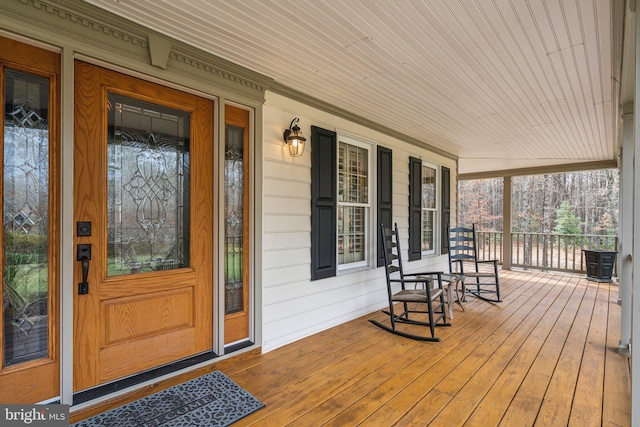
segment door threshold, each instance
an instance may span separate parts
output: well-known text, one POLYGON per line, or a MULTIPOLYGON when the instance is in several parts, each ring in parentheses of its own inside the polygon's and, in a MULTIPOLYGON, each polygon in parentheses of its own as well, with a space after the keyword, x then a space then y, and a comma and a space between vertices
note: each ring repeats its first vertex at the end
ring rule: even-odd
POLYGON ((211 351, 187 358, 134 375, 73 394, 73 405, 77 405, 101 397, 120 391, 127 388, 189 367, 218 357, 217 354, 211 351))
POLYGON ((229 354, 254 345, 254 342, 250 340, 243 340, 245 341, 240 341, 235 343, 231 343, 231 344, 225 346, 224 349, 225 354, 229 354))

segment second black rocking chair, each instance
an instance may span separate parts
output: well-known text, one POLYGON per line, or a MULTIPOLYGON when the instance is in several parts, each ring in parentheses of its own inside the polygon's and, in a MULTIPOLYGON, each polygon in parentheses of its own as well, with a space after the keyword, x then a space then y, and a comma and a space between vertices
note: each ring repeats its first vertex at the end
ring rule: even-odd
POLYGON ((375 325, 394 334, 417 340, 439 342, 441 338, 435 337, 435 326, 450 326, 446 319, 445 302, 441 277, 442 272, 431 272, 404 274, 403 272, 400 252, 397 223, 393 231, 381 225, 380 231, 382 238, 387 288, 389 304, 389 310, 382 311, 390 317, 390 326, 373 319, 368 320, 375 325), (406 324, 429 327, 430 335, 420 335, 398 329, 398 324, 406 324), (424 314, 428 319, 417 320, 417 314, 424 314), (400 290, 395 292, 391 289, 395 285, 400 285, 400 290), (402 308, 401 312, 396 313, 398 303, 402 308))
POLYGON ((477 237, 474 223, 471 228, 462 227, 448 228, 449 249, 449 265, 451 273, 461 274, 466 279, 475 279, 475 283, 464 282, 463 285, 466 289, 466 293, 490 302, 501 302, 498 272, 498 260, 494 259, 488 260, 478 260, 477 237), (482 270, 481 266, 485 266, 487 268, 482 270))

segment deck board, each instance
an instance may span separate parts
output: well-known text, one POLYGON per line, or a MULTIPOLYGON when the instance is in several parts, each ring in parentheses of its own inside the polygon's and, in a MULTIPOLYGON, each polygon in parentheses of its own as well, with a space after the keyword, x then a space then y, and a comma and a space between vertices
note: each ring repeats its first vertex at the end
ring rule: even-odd
POLYGON ((482 401, 475 407, 473 413, 466 421, 471 425, 498 425, 514 397, 530 370, 545 343, 574 293, 575 288, 566 283, 559 282, 556 287, 561 288, 561 292, 551 304, 540 320, 534 326, 531 332, 508 363, 493 363, 496 370, 504 367, 495 380, 491 381, 486 376, 482 379, 491 385, 487 393, 482 397, 482 401))
POLYGON ((609 293, 609 286, 605 284, 600 284, 595 302, 580 368, 569 422, 569 426, 601 426, 605 359, 609 293))
POLYGON ((629 359, 617 353, 620 342, 620 331, 621 313, 620 308, 616 303, 618 295, 618 289, 612 288, 611 294, 609 300, 609 316, 607 326, 607 346, 605 356, 605 375, 603 395, 603 414, 602 425, 608 427, 626 425, 620 420, 629 420, 631 415, 630 402, 631 385, 629 373, 630 369, 629 359))
MULTIPOLYGON (((530 311, 519 310, 518 316, 512 316, 504 325, 509 333, 504 340, 497 341, 492 348, 492 352, 480 352, 477 357, 480 367, 456 393, 451 403, 447 405, 433 421, 435 425, 445 422, 449 425, 463 425, 474 409, 478 406, 489 389, 498 379, 503 370, 514 357, 522 345, 536 329, 544 315, 552 308, 564 288, 560 286, 540 288, 551 290, 539 298, 535 297, 529 302, 535 304, 530 311)), ((466 372, 460 368, 461 375, 466 372)))
POLYGON ((545 394, 535 425, 544 426, 567 425, 570 414, 574 396, 584 348, 598 288, 597 284, 590 283, 585 281, 584 284, 587 288, 577 315, 574 321, 548 388, 545 394))
MULTIPOLYGON (((630 380, 629 359, 616 352, 620 337, 620 307, 616 302, 618 291, 616 284, 590 282, 579 276, 538 272, 500 271, 503 303, 493 304, 469 296, 464 311, 456 304, 452 327, 436 329, 440 343, 419 342, 388 333, 367 322, 369 318, 384 319, 383 313, 375 312, 264 354, 256 352, 216 363, 205 370, 219 369, 263 402, 266 407, 239 421, 233 426, 411 426, 415 425, 550 426, 581 425, 630 426, 630 380)), ((74 413, 71 421, 83 418, 82 414, 74 413)), ((111 405, 126 403, 116 398, 111 405)))
POLYGON ((536 357, 523 381, 518 386, 518 390, 512 399, 500 422, 500 425, 511 425, 532 426, 535 421, 543 399, 572 325, 587 288, 574 286, 572 295, 536 357))

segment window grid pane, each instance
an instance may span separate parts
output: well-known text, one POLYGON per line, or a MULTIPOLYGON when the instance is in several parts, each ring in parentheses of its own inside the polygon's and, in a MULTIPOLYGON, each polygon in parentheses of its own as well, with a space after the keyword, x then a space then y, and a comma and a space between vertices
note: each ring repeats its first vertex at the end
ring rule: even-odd
POLYGON ((423 210, 422 213, 422 251, 430 251, 434 249, 434 222, 435 216, 433 211, 427 210, 423 210))
POLYGON ((435 169, 423 165, 422 172, 422 209, 436 209, 436 173, 435 169))
POLYGON ((422 210, 421 251, 433 251, 435 248, 435 237, 434 233, 436 228, 436 213, 437 203, 436 170, 431 167, 423 165, 422 170, 422 210))
POLYGON ((339 202, 358 203, 368 204, 368 151, 367 149, 340 142, 338 160, 339 202))
POLYGON ((365 243, 366 239, 365 235, 366 225, 366 208, 354 206, 340 206, 338 210, 338 258, 339 264, 343 264, 361 261, 365 261, 365 243))
POLYGON ((342 142, 338 144, 338 199, 339 203, 338 210, 338 261, 339 265, 362 262, 366 262, 367 229, 368 201, 368 177, 369 149, 342 142))

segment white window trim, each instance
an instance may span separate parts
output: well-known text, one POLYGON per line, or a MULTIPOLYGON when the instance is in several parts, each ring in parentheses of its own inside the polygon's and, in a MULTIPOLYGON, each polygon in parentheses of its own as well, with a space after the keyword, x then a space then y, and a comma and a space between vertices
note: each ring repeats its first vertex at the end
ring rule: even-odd
MULTIPOLYGON (((439 248, 441 247, 440 242, 443 236, 440 236, 441 224, 440 225, 441 217, 441 166, 422 160, 422 167, 427 167, 435 170, 435 209, 425 209, 421 207, 421 210, 429 210, 434 212, 433 239, 433 249, 424 251, 421 252, 423 256, 440 254, 439 248)), ((423 228, 421 222, 421 228, 420 232, 421 238, 421 247, 422 245, 422 236, 423 228)), ((421 201, 421 205, 422 207, 422 199, 421 201)))
MULTIPOLYGON (((365 268, 370 268, 374 259, 373 252, 375 248, 374 230, 372 218, 373 213, 372 206, 375 206, 374 193, 372 190, 372 184, 376 178, 376 166, 373 162, 373 153, 375 150, 375 144, 364 140, 343 134, 338 133, 336 147, 336 161, 338 163, 340 142, 366 149, 367 150, 368 174, 367 198, 368 202, 366 205, 347 202, 343 202, 337 201, 337 206, 336 215, 337 217, 341 206, 365 206, 365 241, 364 252, 365 258, 363 261, 353 262, 346 264, 340 264, 338 247, 336 247, 336 257, 337 273, 348 272, 365 268)), ((337 174, 336 177, 336 194, 339 194, 339 181, 337 174)), ((336 245, 338 244, 338 231, 339 227, 336 227, 336 245)), ((336 174, 340 172, 336 163, 336 174)), ((339 218, 336 217, 336 223, 339 218)))

